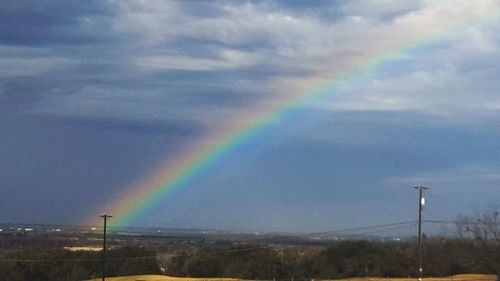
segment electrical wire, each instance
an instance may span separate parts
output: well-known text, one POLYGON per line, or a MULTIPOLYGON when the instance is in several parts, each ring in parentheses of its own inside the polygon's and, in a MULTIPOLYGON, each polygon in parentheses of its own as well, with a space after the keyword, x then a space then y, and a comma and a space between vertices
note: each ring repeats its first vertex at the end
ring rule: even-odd
MULTIPOLYGON (((405 222, 400 222, 384 224, 380 224, 365 226, 340 229, 332 231, 312 233, 304 235, 307 236, 350 234, 360 235, 381 232, 406 228, 415 226, 419 221, 403 221, 405 222)), ((102 261, 102 258, 88 258, 66 259, 0 259, 0 262, 79 262, 102 261)), ((259 249, 269 249, 269 246, 254 246, 256 247, 239 248, 205 252, 192 253, 190 256, 214 255, 235 252, 241 252, 259 249)), ((479 225, 485 222, 465 221, 441 220, 422 220, 422 223, 441 224, 466 224, 479 225)), ((117 258, 105 258, 109 261, 130 260, 157 258, 157 256, 154 255, 150 256, 125 257, 117 258)), ((500 226, 500 223, 490 223, 490 225, 500 226)))

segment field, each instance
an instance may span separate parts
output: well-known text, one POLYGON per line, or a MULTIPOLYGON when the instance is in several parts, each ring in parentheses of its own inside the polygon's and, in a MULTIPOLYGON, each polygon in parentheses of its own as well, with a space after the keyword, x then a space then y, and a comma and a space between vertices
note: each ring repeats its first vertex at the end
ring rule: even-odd
MULTIPOLYGON (((135 276, 114 277, 106 278, 106 280, 113 281, 240 281, 239 279, 225 278, 186 278, 172 277, 161 275, 133 275, 135 276)), ((88 280, 90 281, 101 281, 102 279, 100 278, 98 279, 88 280)))
MULTIPOLYGON (((136 276, 116 277, 110 278, 106 278, 106 280, 113 281, 239 281, 239 279, 223 278, 185 278, 171 277, 159 275, 134 275, 136 276)), ((474 274, 464 274, 462 275, 457 275, 448 277, 430 278, 423 278, 423 280, 430 281, 496 281, 498 277, 494 275, 474 274)), ((392 278, 365 277, 361 278, 338 279, 335 281, 411 281, 418 280, 415 278, 392 278)), ((93 279, 92 281, 98 281, 102 279, 93 279)))

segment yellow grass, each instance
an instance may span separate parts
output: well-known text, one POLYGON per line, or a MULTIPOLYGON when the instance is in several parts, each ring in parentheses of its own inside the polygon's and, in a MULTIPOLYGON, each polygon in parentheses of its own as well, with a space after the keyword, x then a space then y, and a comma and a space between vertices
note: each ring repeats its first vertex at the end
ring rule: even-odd
MULTIPOLYGON (((239 279, 223 278, 188 278, 172 277, 160 275, 136 275, 134 276, 114 277, 106 278, 106 280, 113 281, 244 281, 239 279)), ((423 278, 424 281, 497 281, 497 275, 469 274, 464 274, 462 275, 457 275, 448 277, 430 278, 423 278)), ((335 280, 336 281, 416 281, 416 278, 392 278, 365 277, 361 278, 351 278, 347 279, 335 280)), ((88 281, 98 281, 102 279, 94 279, 88 281)))
POLYGON ((102 249, 102 247, 86 246, 82 246, 80 247, 64 247, 64 249, 76 252, 79 251, 101 251, 102 249))
MULTIPOLYGON (((462 274, 460 275, 456 275, 448 277, 422 278, 422 280, 427 281, 497 281, 497 275, 471 274, 462 274)), ((412 281, 419 280, 416 278, 378 278, 366 277, 364 278, 351 278, 347 279, 337 280, 335 281, 412 281)))
MULTIPOLYGON (((241 281, 240 279, 224 278, 193 278, 185 277, 187 278, 181 277, 172 277, 161 275, 133 275, 135 276, 113 277, 109 277, 105 280, 114 281, 241 281)), ((99 281, 103 279, 98 279, 88 280, 90 281, 99 281)))

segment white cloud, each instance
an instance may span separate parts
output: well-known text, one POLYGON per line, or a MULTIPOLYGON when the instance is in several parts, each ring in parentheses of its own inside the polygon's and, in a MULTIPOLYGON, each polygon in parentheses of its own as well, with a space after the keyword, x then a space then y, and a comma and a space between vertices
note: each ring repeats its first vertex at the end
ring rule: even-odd
POLYGON ((340 9, 345 13, 349 15, 367 17, 386 17, 395 16, 403 14, 420 9, 424 6, 424 1, 420 0, 357 0, 353 1, 349 1, 344 5, 340 9))
MULTIPOLYGON (((122 4, 122 13, 114 22, 115 31, 139 38, 145 46, 163 46, 176 40, 187 39, 204 40, 208 43, 213 42, 230 45, 234 48, 257 47, 253 51, 258 56, 265 56, 266 60, 261 60, 261 64, 269 66, 314 69, 321 68, 325 58, 330 58, 336 54, 338 58, 349 59, 348 57, 342 58, 347 53, 353 54, 362 52, 364 45, 359 43, 368 38, 376 39, 378 31, 366 32, 372 25, 368 22, 350 19, 338 25, 334 25, 306 15, 301 16, 283 11, 276 11, 266 6, 258 6, 247 3, 243 5, 219 6, 220 15, 216 17, 197 17, 183 12, 176 2, 141 1, 141 9, 132 9, 122 4), (145 8, 151 5, 157 9, 145 8), (162 12, 174 10, 177 12, 162 12)), ((206 65, 207 61, 201 59, 200 63, 206 65)))
POLYGON ((115 31, 133 34, 154 42, 162 42, 176 39, 180 37, 213 40, 223 43, 232 44, 238 44, 253 43, 259 40, 265 40, 288 41, 294 37, 298 39, 311 34, 300 32, 316 27, 315 20, 296 18, 284 12, 275 12, 267 10, 262 10, 258 7, 249 3, 241 5, 223 5, 218 7, 221 14, 215 17, 199 17, 183 12, 178 3, 171 1, 131 1, 125 2, 121 0, 120 5, 122 13, 115 21, 115 31))
POLYGON ((20 76, 36 76, 47 73, 64 69, 71 66, 75 65, 76 61, 72 58, 68 58, 56 55, 48 49, 41 48, 19 47, 13 47, 0 45, 0 77, 4 77, 6 78, 20 76))
MULTIPOLYGON (((476 24, 474 20, 481 19, 499 8, 499 2, 492 0, 470 1, 405 1, 387 0, 382 2, 368 1, 350 1, 340 8, 346 16, 333 20, 326 20, 311 13, 302 13, 263 3, 211 2, 215 12, 205 14, 195 13, 181 1, 143 1, 113 1, 118 8, 118 14, 113 20, 113 29, 130 40, 119 64, 138 68, 128 70, 130 75, 145 75, 141 79, 154 79, 148 76, 156 72, 182 70, 193 71, 219 71, 248 70, 253 74, 248 76, 236 75, 238 80, 230 83, 213 78, 188 83, 205 83, 238 90, 250 87, 256 93, 271 93, 260 104, 284 102, 290 93, 309 92, 323 81, 334 80, 343 75, 349 78, 358 70, 383 57, 392 56, 405 62, 395 70, 355 81, 345 94, 335 96, 316 105, 322 109, 341 111, 408 111, 464 119, 471 116, 496 114, 500 100, 497 96, 500 86, 489 78, 498 72, 496 61, 500 58, 498 28, 487 24, 476 24), (432 42, 439 38, 443 46, 400 54, 401 49, 432 42), (388 15, 396 15, 390 20, 379 19, 388 15)), ((1 58, 0 63, 9 75, 18 74, 36 75, 68 66, 68 61, 47 54, 37 57, 1 58)), ((155 109, 163 101, 169 102, 170 94, 159 93, 151 104, 149 94, 137 94, 137 99, 145 99, 145 105, 137 110, 146 112, 144 116, 164 113, 163 109, 155 109)), ((78 91, 80 103, 85 105, 85 99, 94 99, 78 91)), ((110 111, 94 110, 95 114, 118 111, 119 106, 110 111)), ((91 105, 102 108, 98 103, 89 102, 85 108, 91 109, 91 105)), ((248 111, 252 111, 255 99, 250 99, 248 111)), ((131 113, 126 109, 123 115, 131 113)))
MULTIPOLYGON (((178 40, 187 39, 231 45, 234 53, 238 48, 257 47, 249 50, 243 60, 247 58, 249 52, 254 52, 256 56, 265 56, 266 60, 260 60, 261 65, 269 67, 288 68, 292 67, 316 73, 330 74, 348 69, 353 62, 367 60, 384 55, 405 45, 434 36, 441 36, 451 28, 465 22, 470 18, 480 17, 492 10, 498 9, 498 3, 491 0, 475 2, 425 1, 421 2, 387 0, 383 3, 371 1, 352 1, 339 8, 350 11, 351 15, 334 22, 322 20, 309 14, 296 14, 267 5, 214 3, 219 12, 216 16, 201 16, 188 13, 182 7, 182 2, 168 1, 118 1, 121 13, 114 21, 114 28, 117 32, 131 35, 147 47, 168 48, 169 44, 178 40), (375 13, 400 13, 396 19, 390 22, 368 19, 355 13, 358 9, 375 13)), ((188 56, 179 53, 180 59, 169 57, 162 59, 179 68, 179 64, 188 64, 187 69, 197 69, 192 63, 199 63, 201 69, 219 69, 219 64, 224 68, 224 63, 198 59, 196 55, 188 56)), ((240 67, 246 67, 247 63, 242 63, 240 67)), ((154 65, 152 61, 146 65, 154 65)), ((237 67, 236 63, 230 65, 237 67)))
POLYGON ((201 71, 224 70, 239 69, 255 65, 263 59, 255 54, 231 50, 221 50, 218 57, 212 59, 170 55, 166 56, 154 56, 142 57, 134 59, 135 64, 146 70, 178 70, 201 71))
POLYGON ((59 57, 49 57, 27 58, 17 57, 19 58, 0 58, 0 77, 32 76, 36 76, 51 72, 56 71, 62 70, 70 66, 74 65, 74 62, 70 59, 59 57))

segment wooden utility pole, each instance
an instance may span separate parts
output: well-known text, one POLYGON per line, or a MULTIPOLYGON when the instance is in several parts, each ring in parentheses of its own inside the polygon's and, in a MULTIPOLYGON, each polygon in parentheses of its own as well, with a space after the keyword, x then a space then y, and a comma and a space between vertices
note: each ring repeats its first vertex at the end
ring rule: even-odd
POLYGON ((107 239, 106 235, 107 231, 107 220, 108 218, 112 218, 112 216, 105 213, 99 216, 102 217, 104 221, 103 236, 103 240, 102 259, 102 281, 105 281, 106 273, 106 239, 107 239))
POLYGON ((428 187, 422 186, 415 186, 415 189, 417 189, 419 193, 419 197, 418 218, 418 251, 419 263, 418 272, 419 280, 421 280, 423 275, 422 258, 422 213, 423 207, 425 204, 425 199, 423 196, 423 191, 428 189, 428 187))

